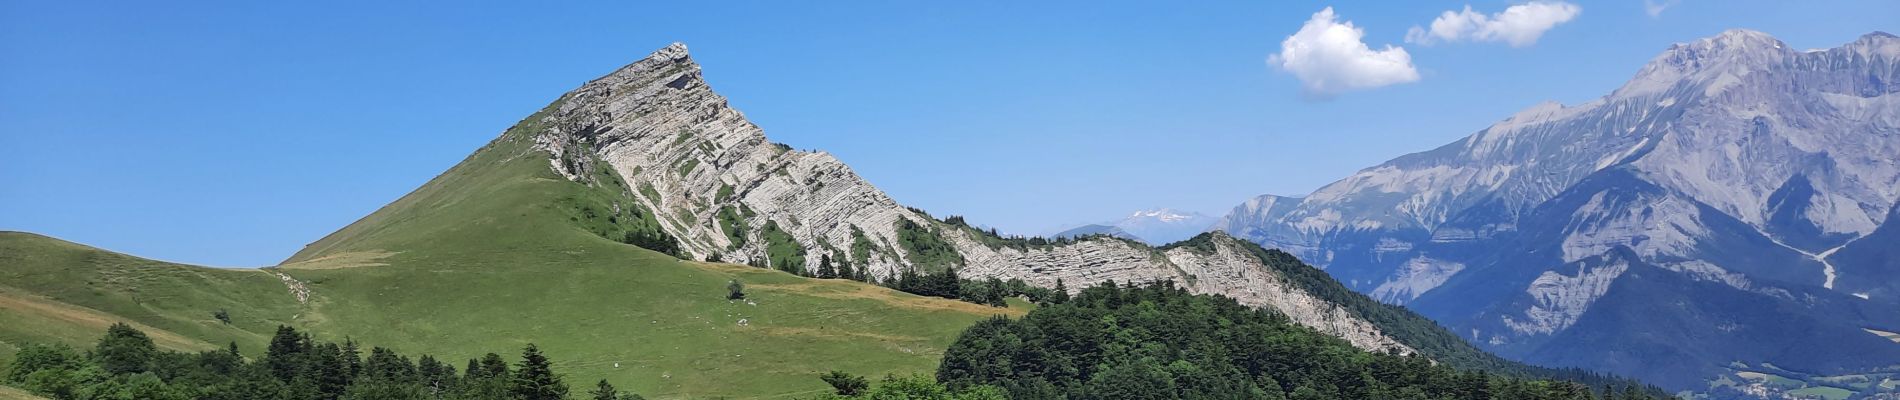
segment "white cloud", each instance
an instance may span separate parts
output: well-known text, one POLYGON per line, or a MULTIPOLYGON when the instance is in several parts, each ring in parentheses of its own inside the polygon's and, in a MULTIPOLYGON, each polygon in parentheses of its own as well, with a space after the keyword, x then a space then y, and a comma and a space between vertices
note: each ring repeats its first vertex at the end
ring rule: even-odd
POLYGON ((1646 13, 1653 18, 1658 18, 1664 10, 1677 4, 1679 0, 1644 0, 1644 8, 1646 13))
POLYGON ((1372 88, 1419 80, 1419 74, 1411 62, 1410 55, 1402 48, 1389 45, 1380 50, 1373 50, 1363 40, 1364 32, 1349 21, 1339 22, 1330 6, 1313 15, 1296 33, 1284 39, 1279 53, 1269 57, 1268 63, 1292 74, 1301 81, 1308 94, 1328 96, 1351 90, 1372 88))
POLYGON ((1499 13, 1488 15, 1476 12, 1468 5, 1460 12, 1446 11, 1430 23, 1429 29, 1415 26, 1408 31, 1406 42, 1430 45, 1441 41, 1446 42, 1470 41, 1479 42, 1504 42, 1514 47, 1524 47, 1535 43, 1543 33, 1578 16, 1582 9, 1577 5, 1562 1, 1548 1, 1541 0, 1509 7, 1499 13))

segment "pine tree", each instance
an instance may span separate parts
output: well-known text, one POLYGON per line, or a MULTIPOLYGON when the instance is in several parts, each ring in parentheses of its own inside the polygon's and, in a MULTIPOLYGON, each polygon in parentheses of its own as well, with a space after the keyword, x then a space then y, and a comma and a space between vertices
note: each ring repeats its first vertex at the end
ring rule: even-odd
POLYGON ((595 389, 591 390, 589 393, 594 400, 619 400, 620 397, 615 387, 610 384, 607 380, 603 379, 598 382, 595 389))
POLYGON ((477 359, 472 358, 469 359, 464 368, 464 379, 473 380, 481 377, 480 367, 477 359))
POLYGON ((424 385, 430 395, 439 398, 445 393, 449 392, 455 385, 455 371, 451 365, 440 362, 430 355, 423 355, 418 358, 417 368, 421 384, 424 385))
POLYGON ((471 359, 465 369, 464 377, 459 384, 457 392, 461 394, 460 398, 479 399, 492 399, 507 398, 512 395, 513 379, 508 370, 508 364, 498 355, 494 353, 488 353, 478 360, 471 359))
POLYGON ((348 369, 341 347, 333 343, 324 343, 313 348, 310 354, 310 368, 304 369, 302 377, 315 384, 316 392, 319 399, 330 400, 340 398, 348 388, 353 377, 347 373, 348 369))
POLYGON ((1070 299, 1070 295, 1064 281, 1058 277, 1055 287, 1052 292, 1048 302, 1056 304, 1067 303, 1070 299))
POLYGON ((307 344, 294 328, 280 325, 272 339, 267 350, 266 361, 273 376, 277 377, 279 381, 289 383, 297 374, 303 355, 308 349, 307 344))
POLYGON ((820 255, 820 261, 816 277, 822 279, 833 279, 837 278, 837 272, 834 268, 828 252, 820 255))
POLYGON ((508 365, 498 354, 492 353, 488 353, 482 358, 480 368, 482 377, 491 378, 509 378, 510 373, 508 365))
POLYGON ((352 376, 360 375, 363 370, 363 366, 361 352, 359 346, 350 337, 346 336, 343 351, 344 360, 347 367, 348 374, 352 376))
POLYGON ((1006 290, 1003 281, 995 277, 989 277, 985 283, 986 291, 985 289, 981 300, 983 304, 993 306, 1002 307, 1006 306, 1006 290))
POLYGON ((518 399, 527 400, 559 400, 564 399, 568 392, 568 388, 552 370, 550 361, 542 354, 534 344, 528 344, 523 350, 523 358, 516 371, 514 381, 513 392, 518 399))

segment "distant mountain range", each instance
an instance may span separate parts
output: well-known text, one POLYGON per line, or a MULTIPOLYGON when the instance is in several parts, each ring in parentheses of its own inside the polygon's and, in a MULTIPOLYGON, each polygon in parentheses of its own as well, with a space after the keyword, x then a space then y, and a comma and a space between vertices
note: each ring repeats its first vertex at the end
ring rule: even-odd
POLYGON ((1737 372, 1769 372, 1786 376, 1844 375, 1900 366, 1900 345, 1878 333, 1900 330, 1900 219, 1895 208, 1900 188, 1900 38, 1876 32, 1834 49, 1800 51, 1758 31, 1730 30, 1717 36, 1673 46, 1642 67, 1633 79, 1602 98, 1576 105, 1539 104, 1444 147, 1403 156, 1320 188, 1304 198, 1261 196, 1236 207, 1213 228, 1299 256, 1357 291, 1420 311, 1494 352, 1533 363, 1590 368, 1637 376, 1674 388, 1705 388, 1712 380, 1749 381, 1737 372))
POLYGON ((1077 237, 1091 235, 1107 235, 1141 241, 1153 245, 1162 245, 1187 239, 1206 231, 1217 222, 1217 218, 1195 212, 1181 211, 1165 208, 1138 211, 1118 220, 1088 224, 1063 230, 1051 235, 1053 237, 1077 237))
POLYGON ((966 278, 1020 279, 1035 286, 1170 281, 1193 293, 1225 296, 1367 351, 1417 354, 1442 365, 1507 374, 1575 377, 1596 387, 1612 380, 1578 371, 1533 367, 1518 362, 1628 374, 1681 390, 1766 384, 1773 376, 1844 391, 1879 391, 1900 379, 1900 238, 1900 39, 1880 32, 1828 51, 1796 51, 1758 31, 1733 31, 1669 49, 1608 96, 1579 105, 1540 104, 1454 143, 1377 165, 1301 198, 1261 195, 1219 219, 1161 208, 1067 231, 1078 239, 1004 237, 955 216, 940 217, 900 204, 830 155, 775 143, 711 88, 684 45, 674 44, 568 92, 417 190, 302 249, 279 266, 257 270, 219 270, 145 260, 31 234, 0 232, 0 304, 0 319, 26 322, 0 325, 0 351, 31 341, 85 345, 106 320, 136 321, 168 348, 209 351, 235 341, 255 351, 277 324, 447 355, 538 341, 573 365, 575 377, 627 379, 648 393, 685 397, 778 396, 825 391, 812 377, 825 368, 918 372, 965 326, 1009 310, 912 296, 848 281, 809 279, 740 264, 804 273, 843 263, 881 279, 908 272, 954 270, 966 278), (754 295, 741 303, 725 296, 735 280, 754 295))

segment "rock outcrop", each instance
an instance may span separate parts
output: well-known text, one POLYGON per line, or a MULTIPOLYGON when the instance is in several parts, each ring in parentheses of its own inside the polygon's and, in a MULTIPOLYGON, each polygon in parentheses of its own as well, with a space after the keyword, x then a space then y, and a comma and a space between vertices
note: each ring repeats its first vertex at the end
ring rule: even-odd
POLYGON ((611 169, 631 185, 626 198, 656 215, 667 232, 678 239, 686 257, 741 263, 766 263, 774 246, 795 246, 807 264, 792 267, 813 270, 820 256, 849 263, 881 278, 918 264, 903 231, 908 224, 911 235, 928 235, 950 245, 961 261, 953 264, 963 276, 1013 278, 1048 288, 1060 279, 1073 288, 1111 280, 1122 282, 1175 281, 1195 292, 1228 295, 1247 305, 1270 307, 1300 323, 1343 338, 1364 349, 1412 351, 1363 318, 1304 291, 1248 253, 1234 248, 1238 241, 1220 234, 1211 253, 1185 248, 1162 250, 1134 241, 1101 236, 1036 245, 1016 244, 960 224, 947 223, 898 203, 828 153, 802 151, 768 141, 761 130, 710 88, 683 45, 675 44, 568 93, 545 113, 541 124, 548 127, 534 142, 550 154, 550 167, 570 179, 585 182, 601 168, 611 169), (790 237, 790 243, 773 237, 790 237))

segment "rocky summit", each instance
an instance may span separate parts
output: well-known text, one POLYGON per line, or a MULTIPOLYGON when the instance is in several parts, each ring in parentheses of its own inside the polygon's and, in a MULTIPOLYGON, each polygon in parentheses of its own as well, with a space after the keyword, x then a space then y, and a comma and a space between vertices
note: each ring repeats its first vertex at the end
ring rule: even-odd
POLYGON ((955 268, 964 276, 1022 280, 1037 286, 1054 287, 1059 279, 1072 289, 1108 281, 1129 282, 1174 281, 1197 293, 1222 293, 1244 304, 1272 308, 1307 326, 1338 336, 1366 349, 1412 351, 1362 316, 1340 308, 1296 285, 1224 234, 1211 236, 1212 247, 1159 249, 1139 242, 1109 237, 1035 243, 999 237, 962 223, 951 223, 898 203, 828 153, 803 151, 773 142, 710 87, 684 45, 674 44, 568 93, 538 117, 547 129, 533 141, 550 155, 549 167, 572 180, 593 184, 601 169, 609 169, 630 183, 627 200, 653 212, 667 232, 679 240, 685 257, 762 265, 792 261, 795 269, 814 270, 823 257, 869 269, 874 277, 887 277, 909 268, 955 268), (772 252, 799 255, 773 259, 772 252))

